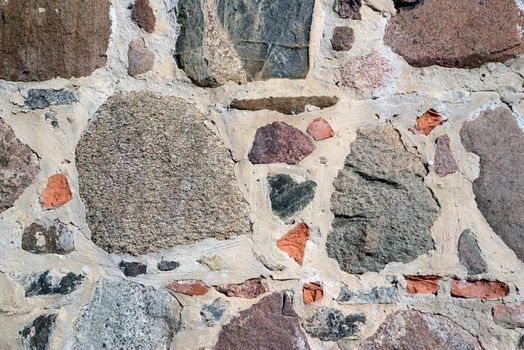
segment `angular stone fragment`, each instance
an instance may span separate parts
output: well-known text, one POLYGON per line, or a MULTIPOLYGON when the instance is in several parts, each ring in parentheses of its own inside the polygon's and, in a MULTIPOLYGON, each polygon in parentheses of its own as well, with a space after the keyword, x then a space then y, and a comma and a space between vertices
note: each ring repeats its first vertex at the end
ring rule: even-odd
POLYGON ((323 298, 323 288, 321 283, 319 282, 311 282, 303 286, 303 300, 304 304, 310 304, 320 300, 323 298))
POLYGON ((139 27, 143 29, 149 33, 153 33, 155 29, 156 19, 153 10, 150 5, 149 0, 136 0, 133 5, 132 12, 132 19, 137 23, 139 27))
POLYGON ((40 295, 63 294, 69 294, 75 290, 78 285, 80 285, 85 275, 70 272, 64 275, 60 273, 52 272, 48 270, 39 275, 34 276, 29 285, 27 286, 25 295, 26 297, 40 295))
POLYGON ((74 250, 74 243, 72 233, 65 224, 61 223, 59 220, 55 220, 51 225, 44 223, 33 223, 24 230, 22 237, 22 249, 37 254, 67 254, 74 250))
POLYGON ((466 150, 477 154, 480 158, 480 175, 473 183, 473 189, 478 207, 493 230, 516 255, 520 260, 524 261, 524 163, 521 158, 524 153, 524 133, 519 127, 515 118, 509 109, 505 107, 483 111, 477 119, 464 123, 460 133, 462 141, 466 150))
POLYGON ((214 256, 206 256, 199 260, 198 262, 202 264, 207 266, 210 270, 215 271, 219 271, 223 269, 223 263, 222 259, 218 256, 216 255, 212 255, 214 256))
POLYGON ((276 121, 258 129, 251 150, 248 155, 249 161, 254 164, 265 164, 278 163, 297 164, 311 153, 315 148, 311 141, 298 129, 283 122, 276 121))
POLYGON ((416 67, 425 67, 433 65, 438 65, 446 67, 469 68, 478 67, 487 62, 503 62, 524 51, 524 43, 523 38, 518 28, 523 26, 524 21, 517 6, 517 2, 512 0, 471 1, 469 0, 423 0, 410 9, 405 7, 387 23, 384 40, 396 53, 404 57, 409 64, 416 67))
POLYGON ((366 317, 362 314, 352 314, 345 316, 338 310, 329 308, 320 308, 313 316, 304 322, 304 327, 307 333, 314 337, 318 338, 323 341, 336 341, 349 336, 353 336, 358 333, 360 325, 366 322, 366 317))
POLYGON ((432 294, 436 295, 438 293, 439 283, 441 278, 438 276, 429 275, 425 276, 417 275, 410 276, 404 276, 407 284, 406 288, 406 292, 408 295, 423 294, 432 294))
POLYGON ((352 47, 354 40, 354 36, 353 29, 350 27, 343 26, 339 26, 334 28, 331 40, 331 45, 334 51, 349 51, 352 47))
POLYGON ((519 340, 517 345, 517 349, 515 350, 524 350, 524 335, 522 335, 519 340))
POLYGON ((268 177, 268 181, 270 188, 270 198, 272 211, 282 219, 285 219, 290 217, 307 206, 314 197, 316 185, 315 181, 309 180, 299 183, 295 182, 291 176, 284 174, 273 175, 268 177))
POLYGON ((333 137, 335 134, 328 122, 322 117, 318 117, 312 121, 309 125, 307 129, 308 134, 316 141, 318 141, 333 137))
POLYGON ((169 284, 167 287, 169 290, 191 296, 203 295, 207 293, 209 289, 202 281, 194 280, 185 280, 183 281, 175 281, 169 284))
POLYGON ((135 39, 130 42, 128 52, 128 74, 131 76, 136 76, 148 72, 153 67, 154 63, 154 54, 149 50, 145 46, 143 39, 135 39))
POLYGON ((346 19, 361 20, 360 8, 362 4, 362 0, 335 0, 334 5, 334 9, 338 14, 340 18, 346 19))
POLYGON ((427 173, 424 165, 418 157, 407 151, 400 139, 399 135, 390 125, 358 130, 356 139, 351 145, 351 153, 347 156, 344 167, 339 173, 334 182, 335 191, 331 198, 331 209, 335 217, 326 244, 328 255, 337 260, 342 270, 351 273, 377 272, 390 262, 409 262, 432 249, 434 245, 430 230, 439 212, 439 206, 431 192, 424 184, 423 178, 427 173))
POLYGON ((163 271, 170 271, 175 269, 179 267, 180 265, 180 263, 175 261, 161 260, 157 265, 158 270, 163 271))
POLYGON ((212 327, 221 320, 226 310, 228 304, 220 298, 216 298, 211 304, 204 304, 200 313, 201 318, 208 327, 212 327))
POLYGON ((224 286, 217 286, 216 289, 219 292, 224 294, 229 297, 237 297, 251 299, 256 298, 261 295, 269 291, 266 281, 260 278, 253 278, 245 281, 239 284, 228 284, 224 286))
POLYGON ((415 8, 418 5, 424 1, 422 0, 393 0, 394 6, 398 13, 401 10, 406 10, 415 8))
POLYGON ((101 279, 97 285, 92 299, 82 310, 79 318, 74 327, 75 344, 73 348, 77 350, 92 349, 141 349, 146 350, 169 349, 174 333, 179 329, 181 307, 174 297, 167 292, 116 278, 105 278, 101 279))
POLYGON ((388 60, 376 52, 372 52, 365 56, 352 57, 349 61, 340 71, 342 85, 349 87, 360 89, 374 89, 382 87, 386 84, 392 70, 392 68, 388 60))
POLYGON ((277 247, 281 250, 285 252, 292 258, 300 265, 302 265, 303 261, 305 246, 309 238, 309 231, 308 227, 304 223, 300 223, 283 236, 277 241, 277 247))
POLYGON ((0 16, 2 24, 0 28, 0 79, 15 81, 39 81, 48 80, 59 76, 63 78, 78 77, 89 75, 96 69, 106 65, 106 52, 111 31, 111 21, 109 16, 110 2, 106 0, 95 0, 91 1, 77 0, 60 1, 50 0, 20 0, 0 2, 0 16))
POLYGON ((65 204, 71 200, 72 196, 68 181, 64 173, 56 174, 48 178, 47 185, 43 191, 40 197, 40 202, 44 210, 57 208, 65 204))
POLYGON ((505 328, 511 329, 518 328, 524 328, 524 303, 517 305, 507 305, 499 304, 494 306, 492 310, 493 318, 495 323, 505 328))
POLYGON ((219 334, 218 340, 213 350, 249 349, 254 350, 281 349, 292 350, 309 350, 310 348, 303 330, 300 326, 300 320, 293 309, 293 303, 291 295, 286 292, 269 295, 250 308, 240 312, 239 316, 232 319, 230 323, 224 326, 219 334))
POLYGON ((443 177, 458 171, 458 166, 452 152, 450 145, 450 139, 448 135, 441 135, 436 140, 436 150, 434 162, 435 166, 435 171, 439 176, 443 177))
POLYGON ((77 99, 71 91, 60 89, 62 90, 44 89, 30 89, 24 103, 26 106, 33 110, 38 109, 44 109, 50 106, 59 105, 69 105, 78 101, 77 99))
POLYGON ((36 350, 44 350, 48 349, 48 344, 50 336, 54 329, 57 316, 56 314, 50 314, 48 315, 42 315, 38 317, 29 325, 24 328, 20 333, 22 337, 22 343, 25 349, 36 350))
POLYGON ((142 274, 146 274, 147 272, 147 266, 144 264, 139 262, 135 262, 121 261, 119 265, 120 270, 123 272, 125 276, 131 277, 135 277, 142 274))
POLYGON ((339 295, 336 300, 340 304, 390 304, 394 303, 398 301, 398 291, 396 286, 386 287, 373 287, 370 292, 362 291, 351 291, 348 287, 344 285, 341 289, 339 295))
POLYGON ((491 281, 483 279, 477 280, 464 280, 453 278, 451 286, 451 295, 455 297, 468 298, 497 299, 503 298, 509 294, 509 287, 506 283, 498 281, 491 281))
POLYGON ((135 255, 158 251, 179 244, 191 244, 207 238, 223 239, 251 232, 246 205, 235 178, 234 164, 221 140, 204 125, 204 117, 193 105, 185 100, 173 97, 156 97, 150 94, 131 93, 113 96, 98 110, 97 117, 81 139, 76 149, 76 163, 79 174, 80 195, 87 209, 87 222, 92 232, 92 240, 106 251, 119 254, 128 253, 135 255))
POLYGON ((16 137, 12 129, 0 118, 0 213, 10 208, 16 200, 23 192, 34 180, 39 170, 37 155, 28 147, 19 141, 16 137))
POLYGON ((306 111, 306 106, 314 106, 322 109, 334 106, 340 100, 335 96, 300 96, 296 97, 275 97, 252 99, 233 100, 230 105, 231 108, 242 110, 258 111, 266 109, 289 115, 299 114, 306 111))
POLYGON ((461 235, 458 242, 458 254, 460 262, 467 268, 469 275, 474 275, 483 273, 487 272, 487 264, 482 255, 477 241, 472 231, 467 228, 461 235))
POLYGON ((432 109, 428 109, 422 116, 417 117, 416 121, 416 125, 410 129, 414 134, 418 134, 428 136, 434 128, 441 124, 445 121, 444 117, 439 113, 432 109))
POLYGON ((447 349, 482 350, 484 349, 476 338, 454 322, 445 317, 438 315, 434 315, 411 310, 409 311, 398 311, 390 314, 378 329, 375 334, 363 341, 355 350, 384 350, 413 349, 436 350, 447 349))

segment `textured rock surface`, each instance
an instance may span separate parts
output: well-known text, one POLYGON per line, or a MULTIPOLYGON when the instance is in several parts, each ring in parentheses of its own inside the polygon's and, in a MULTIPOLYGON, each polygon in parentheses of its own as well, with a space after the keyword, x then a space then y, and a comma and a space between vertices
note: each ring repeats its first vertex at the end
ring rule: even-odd
POLYGON ((237 297, 251 299, 256 298, 265 293, 269 291, 267 283, 263 279, 258 278, 245 281, 239 284, 229 284, 222 286, 217 286, 216 288, 219 292, 224 294, 229 297, 237 297))
POLYGON ((360 8, 362 5, 362 0, 335 0, 334 5, 334 9, 338 14, 341 18, 346 19, 361 20, 360 8))
POLYGON ((240 312, 239 316, 232 319, 230 323, 224 326, 221 331, 217 342, 214 349, 219 350, 244 349, 257 350, 273 349, 306 350, 310 349, 304 332, 301 328, 299 319, 293 308, 293 302, 292 298, 287 292, 282 293, 274 293, 264 298, 250 308, 240 312))
POLYGON ((226 302, 220 298, 216 298, 211 304, 204 304, 200 313, 200 315, 207 327, 212 327, 221 320, 226 310, 227 306, 227 302, 226 302))
POLYGON ((170 283, 167 287, 169 290, 191 296, 203 295, 207 293, 209 289, 202 281, 192 280, 185 280, 183 281, 175 281, 170 283))
POLYGON ((434 162, 435 166, 435 171, 439 176, 443 177, 454 173, 458 171, 458 166, 452 152, 450 145, 450 139, 448 135, 441 135, 436 140, 436 150, 434 162))
POLYGON ((346 337, 356 335, 361 324, 365 323, 366 319, 364 315, 360 314, 352 314, 345 316, 338 310, 327 308, 320 308, 313 316, 304 322, 304 329, 312 336, 318 338, 324 341, 336 341, 346 337))
POLYGON ((81 196, 87 208, 87 220, 92 232, 92 240, 108 252, 139 254, 161 250, 177 244, 193 243, 208 238, 225 239, 235 235, 250 233, 250 226, 245 213, 246 207, 234 176, 233 163, 219 138, 205 127, 203 117, 189 102, 176 98, 161 98, 139 93, 114 96, 99 109, 97 119, 90 125, 90 129, 82 138, 76 150, 81 196))
POLYGON ((154 61, 154 55, 151 51, 146 48, 143 39, 135 39, 130 42, 128 52, 128 73, 130 76, 134 76, 148 72, 153 67, 154 61))
POLYGON ((308 134, 316 141, 318 141, 333 137, 335 134, 328 122, 322 117, 318 117, 312 121, 309 125, 307 129, 308 134))
POLYGON ((301 113, 305 111, 307 106, 314 106, 322 109, 334 106, 339 100, 337 96, 301 96, 297 97, 274 97, 255 99, 249 99, 233 100, 229 106, 234 109, 255 111, 267 109, 289 115, 301 113))
POLYGON ((334 51, 349 51, 352 47, 354 40, 354 36, 352 27, 339 26, 334 28, 333 33, 331 40, 331 45, 334 51))
POLYGON ((398 291, 396 286, 386 287, 376 287, 372 288, 370 292, 351 291, 348 287, 344 285, 341 289, 339 294, 336 300, 339 304, 391 304, 397 302, 399 299, 398 291))
POLYGON ((65 78, 85 76, 90 74, 96 69, 104 66, 106 62, 106 55, 111 29, 111 21, 109 15, 110 4, 108 0, 95 0, 88 2, 81 0, 72 0, 57 3, 53 0, 23 0, 3 2, 0 6, 0 15, 2 26, 0 32, 0 79, 15 81, 41 81, 51 79, 59 76, 65 78))
POLYGON ((480 66, 486 62, 499 61, 504 61, 524 51, 524 42, 517 26, 522 26, 523 20, 519 13, 517 2, 510 0, 477 1, 461 0, 424 0, 412 9, 403 9, 388 22, 384 39, 386 44, 390 46, 395 52, 404 57, 409 64, 418 67, 424 67, 434 65, 449 67, 471 68, 480 66), (428 26, 429 21, 432 25, 428 26))
POLYGON ((515 253, 520 260, 524 261, 524 217, 522 210, 524 206, 524 163, 520 160, 524 150, 524 132, 519 127, 515 118, 509 109, 501 107, 496 109, 483 111, 477 119, 464 123, 460 133, 463 144, 467 151, 476 153, 480 158, 480 175, 473 183, 473 189, 478 207, 492 228, 515 253))
POLYGON ((57 208, 62 206, 68 202, 72 199, 72 195, 66 175, 62 173, 53 175, 48 178, 47 185, 43 190, 40 197, 40 202, 43 209, 52 209, 57 208))
POLYGON ((25 296, 47 295, 54 294, 70 294, 80 285, 84 277, 82 274, 77 274, 70 272, 66 274, 58 273, 54 271, 46 271, 41 274, 33 276, 26 290, 25 296))
POLYGON ((269 198, 270 196, 271 207, 274 213, 282 219, 285 219, 290 217, 307 206, 309 202, 313 199, 315 192, 316 184, 313 180, 308 180, 298 183, 290 176, 285 174, 280 174, 268 177, 268 181, 270 189, 269 198))
POLYGON ((281 250, 286 253, 292 258, 299 264, 302 265, 303 261, 305 246, 309 238, 309 231, 308 227, 304 223, 300 223, 283 236, 277 241, 277 247, 281 250))
POLYGON ((494 322, 499 325, 509 329, 520 328, 524 328, 524 303, 517 305, 504 305, 500 304, 494 306, 492 310, 494 322))
POLYGON ((175 261, 161 260, 163 261, 158 262, 157 266, 158 270, 163 271, 170 271, 175 269, 179 267, 180 265, 180 263, 175 261))
POLYGON ((387 83, 392 69, 386 58, 375 52, 372 52, 365 56, 352 57, 349 61, 340 71, 342 85, 349 87, 360 89, 374 89, 382 87, 387 83))
POLYGON ((319 282, 311 282, 303 286, 303 300, 304 304, 310 304, 319 301, 323 298, 323 288, 321 283, 319 282))
POLYGON ((76 340, 74 348, 79 350, 89 348, 101 349, 105 348, 110 349, 124 348, 129 349, 165 349, 169 348, 172 338, 178 327, 181 308, 176 300, 166 291, 158 291, 153 288, 115 278, 103 278, 97 285, 92 299, 82 310, 81 315, 75 325, 75 336, 76 340))
POLYGON ((467 268, 469 275, 481 274, 487 272, 487 264, 482 255, 477 241, 472 231, 468 229, 461 234, 458 243, 458 254, 460 262, 467 268))
POLYGON ((39 170, 37 155, 17 139, 12 129, 0 118, 0 209, 0 213, 11 207, 16 200, 23 192, 34 180, 39 170))
POLYGON ((50 107, 48 106, 61 105, 69 105, 78 101, 72 92, 67 90, 40 89, 31 89, 28 91, 28 95, 25 101, 25 105, 31 109, 42 109, 50 107))
POLYGON ((149 0, 136 0, 133 5, 132 12, 132 19, 137 23, 139 27, 143 29, 149 33, 153 33, 155 29, 156 18, 149 2, 149 0))
POLYGON ((451 295, 456 297, 469 298, 496 299, 506 297, 509 293, 509 286, 503 282, 497 281, 491 281, 483 279, 474 281, 464 280, 453 278, 451 285, 451 295))
POLYGON ((121 261, 119 265, 120 270, 123 272, 125 276, 131 277, 135 277, 142 274, 146 274, 147 272, 147 266, 144 264, 139 262, 135 262, 121 261))
POLYGON ((417 117, 415 126, 410 129, 414 134, 418 134, 422 135, 427 136, 431 133, 433 129, 440 125, 445 121, 443 116, 439 113, 429 108, 422 116, 417 117))
POLYGON ((357 348, 359 350, 383 350, 406 349, 424 349, 428 350, 447 349, 456 349, 483 350, 483 348, 475 337, 455 323, 445 317, 438 315, 433 315, 416 311, 397 311, 387 317, 384 322, 373 336, 363 341, 357 348))
POLYGON ((42 315, 36 318, 31 324, 24 328, 21 332, 22 339, 22 343, 27 349, 36 350, 44 350, 48 349, 49 338, 54 328, 57 316, 56 314, 51 314, 47 315, 42 315))
POLYGON ((357 138, 351 145, 351 152, 345 160, 345 165, 334 182, 335 190, 331 198, 331 209, 335 216, 331 231, 328 236, 327 245, 328 255, 337 260, 342 270, 352 273, 363 273, 369 271, 379 271, 390 262, 408 262, 434 248, 430 232, 431 227, 439 212, 439 207, 432 194, 422 181, 426 171, 420 159, 405 149, 397 132, 390 126, 371 128, 359 130, 357 138))
POLYGON ((72 232, 68 229, 66 225, 57 220, 55 220, 52 224, 48 225, 47 223, 32 223, 29 227, 25 228, 23 232, 21 245, 23 250, 38 254, 46 254, 50 253, 55 254, 67 254, 74 250, 74 242, 72 232))
POLYGON ((414 276, 404 276, 407 284, 406 288, 406 292, 408 295, 421 294, 437 294, 440 280, 440 277, 436 276, 424 276, 416 275, 418 276, 412 275, 414 276))

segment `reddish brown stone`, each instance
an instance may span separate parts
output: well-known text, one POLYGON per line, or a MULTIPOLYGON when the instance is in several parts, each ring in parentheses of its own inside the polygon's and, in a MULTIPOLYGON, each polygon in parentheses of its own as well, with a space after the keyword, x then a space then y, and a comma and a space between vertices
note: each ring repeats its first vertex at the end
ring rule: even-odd
POLYGON ((202 281, 194 280, 186 280, 182 281, 175 281, 166 286, 169 290, 191 296, 203 295, 207 293, 209 289, 202 281))
POLYGON ((362 4, 362 0, 335 0, 335 10, 341 18, 346 19, 361 20, 360 8, 362 4))
POLYGON ((434 163, 435 163, 435 170, 438 175, 442 177, 449 175, 458 171, 458 166, 454 158, 450 145, 450 139, 448 135, 441 135, 436 140, 436 151, 434 163))
POLYGON ((331 44, 334 51, 349 51, 353 45, 354 39, 354 34, 352 28, 343 26, 335 27, 331 40, 331 44))
POLYGON ((48 182, 46 187, 43 191, 40 197, 40 202, 45 210, 59 207, 63 205, 72 199, 72 195, 70 189, 66 176, 62 173, 56 174, 48 178, 48 182))
POLYGON ((500 304, 493 307, 492 312, 494 321, 496 324, 509 329, 520 328, 524 328, 524 303, 517 305, 504 305, 500 304))
POLYGON ((277 241, 277 247, 281 250, 285 252, 291 257, 299 264, 301 265, 303 264, 303 260, 305 245, 309 238, 309 229, 304 223, 300 223, 292 229, 277 241))
POLYGON ((425 276, 418 276, 412 275, 414 276, 405 276, 406 281, 407 283, 406 292, 408 295, 423 294, 438 294, 438 288, 440 277, 431 275, 425 276))
POLYGON ((149 50, 145 46, 143 39, 135 39, 130 42, 128 52, 128 73, 130 76, 134 76, 148 72, 152 68, 154 64, 154 54, 149 50))
POLYGON ((341 81, 344 86, 362 89, 374 89, 382 87, 385 85, 391 71, 391 66, 387 60, 376 52, 372 52, 366 56, 352 57, 345 67, 341 68, 341 81))
POLYGON ((69 0, 65 1, 47 0, 17 0, 0 2, 0 79, 15 81, 41 81, 51 79, 59 76, 63 78, 86 76, 92 73, 96 69, 104 66, 106 62, 106 55, 111 29, 111 21, 109 16, 110 2, 106 0, 69 0))
POLYGON ((222 293, 229 297, 237 297, 251 299, 256 298, 261 295, 268 292, 269 290, 266 282, 258 277, 254 279, 250 279, 239 284, 228 284, 224 286, 220 286, 216 287, 217 291, 222 293))
POLYGON ((305 111, 307 105, 315 106, 321 109, 332 107, 340 100, 335 96, 298 96, 296 97, 275 97, 252 99, 233 100, 230 105, 231 108, 242 110, 258 111, 259 110, 270 110, 285 114, 292 115, 301 113, 305 111))
POLYGON ((143 29, 149 33, 153 33, 155 28, 156 18, 150 5, 149 0, 136 0, 133 6, 132 13, 132 19, 137 23, 139 27, 143 29))
POLYGON ((20 142, 16 137, 12 129, 0 118, 0 213, 11 207, 16 200, 23 192, 34 180, 39 170, 38 165, 38 158, 36 154, 31 151, 29 147, 20 142))
POLYGON ((227 350, 238 349, 261 350, 277 349, 294 350, 310 350, 305 334, 300 325, 300 320, 293 308, 293 303, 291 295, 286 292, 281 293, 275 293, 265 297, 255 305, 248 309, 240 312, 239 316, 232 319, 230 323, 224 326, 220 332, 214 350, 227 350))
POLYGON ((297 164, 311 153, 315 148, 311 141, 298 129, 283 122, 276 121, 258 129, 256 133, 254 142, 248 157, 251 163, 256 164, 284 163, 291 164, 297 164))
POLYGON ((503 298, 509 294, 509 288, 506 283, 498 281, 480 280, 472 281, 457 279, 453 279, 451 286, 451 295, 455 297, 468 298, 496 299, 503 298))
POLYGON ((482 1, 460 0, 424 0, 412 9, 403 9, 389 21, 386 30, 384 40, 395 52, 404 57, 409 64, 416 67, 422 67, 437 65, 448 67, 471 68, 478 67, 487 62, 497 61, 502 62, 524 51, 524 42, 518 28, 523 26, 524 20, 514 0, 498 0, 482 1))
POLYGON ((303 287, 303 298, 304 304, 310 304, 320 300, 323 298, 323 288, 321 283, 319 282, 311 282, 309 283, 303 287))
POLYGON ((307 129, 308 134, 315 140, 318 141, 333 137, 335 134, 330 125, 324 118, 318 117, 312 121, 309 125, 307 129))
POLYGON ((416 125, 410 129, 414 134, 418 134, 428 136, 434 128, 441 124, 445 121, 444 117, 439 113, 431 109, 427 110, 422 116, 417 117, 416 121, 416 125))

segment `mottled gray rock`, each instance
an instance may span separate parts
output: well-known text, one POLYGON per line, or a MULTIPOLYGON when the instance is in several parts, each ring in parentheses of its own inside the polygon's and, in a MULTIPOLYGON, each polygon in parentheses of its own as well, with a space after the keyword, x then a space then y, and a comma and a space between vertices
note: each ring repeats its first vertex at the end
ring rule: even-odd
POLYGON ((148 287, 117 278, 103 278, 97 283, 92 300, 81 310, 80 316, 74 327, 75 344, 73 348, 77 350, 92 349, 127 349, 146 350, 169 349, 173 334, 179 329, 181 307, 174 297, 169 292, 148 287))
POLYGON ((473 183, 473 189, 478 207, 492 228, 515 253, 520 260, 524 261, 524 163, 521 158, 524 153, 524 133, 519 127, 515 118, 507 107, 501 107, 494 110, 485 110, 474 120, 464 123, 460 133, 465 149, 476 154, 480 157, 480 175, 473 183))
POLYGON ((483 350, 483 348, 475 337, 455 323, 447 318, 439 315, 435 315, 414 311, 398 311, 389 315, 374 335, 364 340, 355 350, 382 350, 413 349, 436 350, 448 349, 453 350, 483 350))
POLYGON ((24 328, 20 333, 22 337, 22 342, 24 349, 33 350, 47 350, 48 346, 49 338, 55 326, 57 315, 55 314, 51 314, 47 315, 42 315, 38 317, 29 325, 24 328))
POLYGON ((361 20, 360 8, 362 4, 362 0, 334 0, 334 9, 341 18, 346 19, 361 20))
POLYGON ((451 149, 450 143, 450 139, 448 135, 441 135, 436 140, 436 150, 434 162, 435 166, 435 171, 439 176, 443 177, 456 172, 459 170, 451 149))
POLYGON ((33 223, 24 230, 22 237, 22 249, 37 254, 46 254, 50 253, 55 254, 67 254, 74 250, 74 242, 72 232, 68 229, 66 225, 61 222, 57 219, 50 226, 46 223, 33 223))
POLYGON ((524 350, 524 335, 522 335, 519 340, 517 346, 517 350, 524 350))
POLYGON ((216 298, 211 304, 204 304, 201 310, 200 315, 207 327, 212 327, 219 322, 222 318, 224 314, 227 307, 228 303, 220 298, 216 298))
POLYGON ((238 349, 261 350, 275 349, 298 350, 309 350, 310 348, 303 330, 300 326, 300 321, 298 316, 293 309, 293 301, 291 295, 287 291, 282 293, 275 293, 263 298, 259 302, 248 309, 240 312, 239 316, 232 319, 230 323, 224 326, 219 334, 218 340, 213 350, 227 350, 238 349))
POLYGON ((78 101, 72 92, 67 90, 41 89, 31 89, 28 91, 28 95, 24 102, 26 106, 33 110, 38 109, 44 109, 50 106, 59 105, 69 105, 78 101))
POLYGON ((123 272, 125 276, 131 277, 135 277, 142 274, 146 274, 147 272, 147 266, 144 264, 139 262, 135 262, 121 261, 119 265, 120 270, 123 272))
POLYGON ((178 244, 191 244, 207 238, 226 239, 232 236, 251 233, 250 224, 246 215, 247 209, 234 174, 234 164, 221 140, 205 126, 203 115, 188 101, 173 97, 156 97, 149 94, 131 93, 111 97, 98 111, 95 119, 81 139, 76 149, 76 163, 79 174, 80 195, 87 208, 87 222, 92 232, 92 240, 108 252, 138 254, 162 250, 178 244))
POLYGON ((244 110, 256 111, 265 109, 279 112, 284 114, 293 115, 305 112, 307 106, 314 106, 322 109, 334 106, 339 100, 339 98, 335 96, 298 96, 296 97, 274 97, 251 99, 242 99, 238 100, 236 99, 231 102, 230 107, 235 109, 244 110))
POLYGON ((148 72, 153 67, 154 63, 154 54, 149 50, 145 46, 143 39, 135 39, 130 42, 128 50, 128 73, 130 76, 134 76, 148 72))
POLYGON ((0 118, 0 213, 10 208, 16 200, 23 192, 34 180, 39 170, 38 163, 38 157, 31 149, 17 139, 12 129, 0 118))
POLYGON ((349 51, 353 45, 354 39, 354 35, 352 27, 342 26, 334 27, 333 34, 331 39, 331 43, 333 50, 338 51, 349 51))
POLYGON ((487 272, 487 264, 482 255, 477 241, 472 231, 468 229, 463 232, 459 238, 458 247, 458 254, 460 262, 467 268, 469 275, 481 274, 487 272))
POLYGON ((163 271, 170 271, 175 269, 179 267, 180 265, 180 263, 175 261, 161 260, 163 261, 158 262, 157 266, 158 270, 163 271))
POLYGON ((304 322, 304 327, 307 333, 314 337, 321 339, 323 341, 336 341, 349 336, 354 336, 358 333, 360 325, 366 322, 366 317, 362 314, 352 314, 345 316, 338 310, 329 308, 320 308, 315 314, 304 322))
POLYGON ((63 294, 63 295, 72 293, 81 283, 85 275, 71 272, 64 274, 57 271, 48 271, 30 277, 29 284, 27 285, 25 295, 26 297, 40 295, 63 294))
POLYGON ((439 206, 431 192, 424 184, 423 179, 427 172, 424 165, 418 157, 406 150, 396 130, 388 125, 358 131, 356 140, 351 144, 351 152, 346 158, 344 167, 339 173, 334 182, 335 191, 331 198, 331 209, 335 217, 326 243, 328 255, 337 260, 342 270, 351 273, 363 273, 369 271, 379 271, 390 262, 409 262, 432 249, 434 245, 431 235, 430 229, 439 212, 439 206))
POLYGON ((386 287, 376 287, 372 288, 370 292, 355 291, 351 291, 348 287, 344 285, 341 289, 339 295, 336 300, 340 304, 390 304, 398 302, 398 290, 396 286, 386 287))
POLYGON ((290 176, 286 174, 280 174, 267 177, 270 189, 270 198, 272 211, 281 218, 285 219, 290 217, 307 206, 307 205, 314 197, 316 184, 313 180, 308 180, 298 183, 290 176))

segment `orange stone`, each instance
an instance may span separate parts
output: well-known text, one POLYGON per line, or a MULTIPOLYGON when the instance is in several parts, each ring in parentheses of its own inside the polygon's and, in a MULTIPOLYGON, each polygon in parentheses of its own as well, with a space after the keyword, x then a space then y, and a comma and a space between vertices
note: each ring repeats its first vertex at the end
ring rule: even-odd
POLYGON ((315 140, 318 141, 333 137, 335 134, 330 125, 324 118, 318 117, 312 121, 309 125, 307 129, 308 134, 315 140))
POLYGON ((180 293, 191 296, 200 295, 206 294, 209 289, 202 281, 196 280, 187 280, 183 281, 175 281, 170 284, 166 287, 172 291, 180 293))
POLYGON ((303 287, 303 298, 304 304, 310 304, 317 301, 321 300, 323 297, 323 288, 320 282, 311 282, 309 283, 303 287))
POLYGON ((72 199, 72 196, 68 182, 65 174, 59 173, 61 174, 56 174, 48 178, 48 182, 46 187, 43 191, 40 197, 40 202, 42 205, 43 209, 50 209, 59 207, 63 205, 72 199))
POLYGON ((304 223, 300 223, 292 229, 286 234, 277 241, 277 247, 281 250, 285 252, 291 257, 299 264, 301 265, 303 264, 303 260, 305 245, 309 237, 309 232, 308 228, 304 223))
POLYGON ((410 129, 414 134, 419 134, 423 135, 428 136, 434 128, 443 123, 445 119, 441 114, 431 109, 427 110, 422 116, 417 117, 416 122, 416 126, 410 129))
POLYGON ((440 279, 440 277, 432 275, 426 276, 405 276, 407 284, 406 291, 408 295, 423 294, 437 294, 438 290, 438 286, 440 279))
POLYGON ((482 279, 474 281, 456 279, 452 279, 451 295, 455 297, 468 298, 496 299, 506 297, 509 293, 509 288, 506 283, 498 281, 491 281, 482 279))

